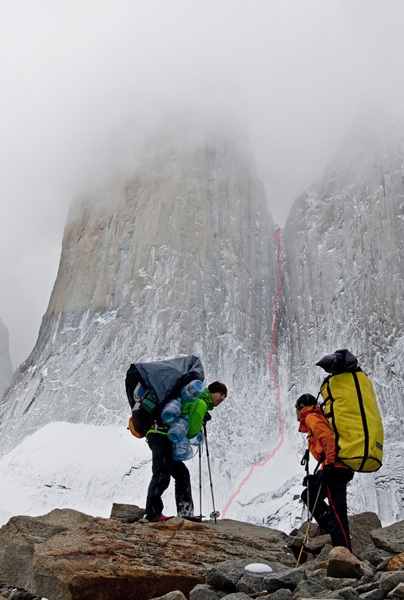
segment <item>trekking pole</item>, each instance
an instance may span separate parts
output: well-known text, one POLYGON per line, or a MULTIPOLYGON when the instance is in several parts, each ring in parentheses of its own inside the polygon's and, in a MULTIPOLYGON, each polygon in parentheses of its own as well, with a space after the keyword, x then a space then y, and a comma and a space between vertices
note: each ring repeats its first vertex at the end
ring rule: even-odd
POLYGON ((203 426, 205 439, 206 448, 206 452, 208 468, 210 484, 212 500, 213 508, 213 512, 210 513, 210 518, 213 518, 216 525, 216 521, 219 516, 220 516, 220 512, 215 510, 215 506, 213 490, 212 478, 210 465, 209 454, 207 436, 206 429, 206 425, 203 426))
MULTIPOLYGON (((309 522, 310 518, 310 486, 308 481, 310 452, 308 448, 307 448, 301 460, 301 465, 305 467, 305 471, 307 479, 307 519, 309 522)), ((302 510, 302 514, 303 516, 303 512, 302 510)))
POLYGON ((307 528, 303 539, 301 548, 298 557, 296 564, 296 569, 299 565, 300 561, 307 538, 308 538, 309 532, 313 518, 314 513, 320 496, 320 494, 322 487, 322 483, 320 483, 315 501, 313 508, 311 512, 311 516, 308 522, 307 528))
POLYGON ((202 458, 202 454, 201 445, 199 445, 199 486, 200 506, 200 518, 202 522, 202 472, 201 468, 202 458))

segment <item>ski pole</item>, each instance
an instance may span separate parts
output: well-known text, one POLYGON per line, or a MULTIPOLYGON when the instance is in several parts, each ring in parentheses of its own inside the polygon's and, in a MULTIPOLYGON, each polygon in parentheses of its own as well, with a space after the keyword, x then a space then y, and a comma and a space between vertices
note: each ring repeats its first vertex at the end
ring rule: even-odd
POLYGON ((304 547, 308 538, 309 532, 313 518, 314 513, 320 496, 320 494, 322 487, 322 483, 320 483, 315 501, 313 508, 311 512, 311 516, 308 522, 307 528, 303 539, 301 548, 298 557, 296 564, 296 569, 299 565, 300 561, 304 547))
POLYGON ((206 430, 206 425, 203 426, 205 439, 206 448, 206 452, 208 468, 210 484, 212 500, 213 510, 214 511, 210 513, 210 518, 214 518, 215 524, 217 523, 217 519, 220 515, 220 511, 216 511, 215 506, 213 488, 211 471, 210 464, 208 445, 207 435, 206 430))
POLYGON ((201 445, 199 445, 199 486, 200 506, 200 518, 202 522, 202 472, 201 468, 202 456, 201 445))

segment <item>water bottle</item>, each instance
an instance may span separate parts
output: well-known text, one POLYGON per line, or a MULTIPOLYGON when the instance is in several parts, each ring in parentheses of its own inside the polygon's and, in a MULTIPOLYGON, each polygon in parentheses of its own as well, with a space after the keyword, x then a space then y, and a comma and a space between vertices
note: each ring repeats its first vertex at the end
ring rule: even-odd
POLYGON ((198 434, 190 440, 190 444, 194 446, 200 446, 204 441, 204 436, 203 432, 201 432, 198 434))
POLYGON ((143 397, 146 393, 148 390, 140 383, 139 382, 135 389, 135 396, 138 398, 143 398, 143 397))
POLYGON ((204 391, 205 387, 201 381, 197 380, 194 380, 182 388, 181 392, 181 396, 183 401, 191 401, 195 399, 200 397, 204 391))
POLYGON ((173 444, 173 448, 172 455, 174 460, 179 461, 184 461, 188 460, 193 457, 194 453, 189 441, 187 438, 183 438, 179 443, 173 444))
POLYGON ((171 424, 175 423, 179 419, 181 412, 181 399, 170 400, 163 409, 161 415, 162 420, 166 423, 171 424))
POLYGON ((184 418, 180 418, 179 420, 171 425, 168 431, 167 435, 171 442, 176 443, 183 440, 186 436, 189 428, 189 424, 188 420, 184 418))

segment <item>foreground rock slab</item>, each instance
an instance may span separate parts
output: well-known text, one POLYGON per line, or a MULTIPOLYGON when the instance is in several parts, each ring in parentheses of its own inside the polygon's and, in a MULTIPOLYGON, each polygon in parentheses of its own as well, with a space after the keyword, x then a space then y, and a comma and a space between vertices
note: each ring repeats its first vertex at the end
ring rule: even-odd
POLYGON ((290 566, 294 565, 294 557, 287 548, 287 535, 279 531, 247 524, 223 520, 218 525, 194 523, 178 518, 162 523, 125 523, 115 519, 95 518, 70 509, 57 509, 42 517, 14 517, 0 529, 0 572, 5 583, 51 600, 108 600, 119 598, 127 600, 147 600, 162 596, 176 589, 186 595, 198 584, 204 583, 207 568, 221 560, 234 560, 250 558, 252 562, 272 560, 290 566))

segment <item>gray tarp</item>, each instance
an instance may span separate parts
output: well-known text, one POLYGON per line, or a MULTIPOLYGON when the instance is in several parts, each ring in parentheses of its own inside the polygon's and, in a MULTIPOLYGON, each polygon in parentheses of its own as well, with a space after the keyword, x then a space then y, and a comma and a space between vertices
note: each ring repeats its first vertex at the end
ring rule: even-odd
POLYGON ((204 371, 203 366, 199 358, 193 355, 153 362, 133 363, 133 365, 137 370, 140 376, 141 382, 145 387, 151 389, 160 403, 180 396, 180 392, 182 387, 191 381, 196 379, 203 382, 204 378, 204 371))

